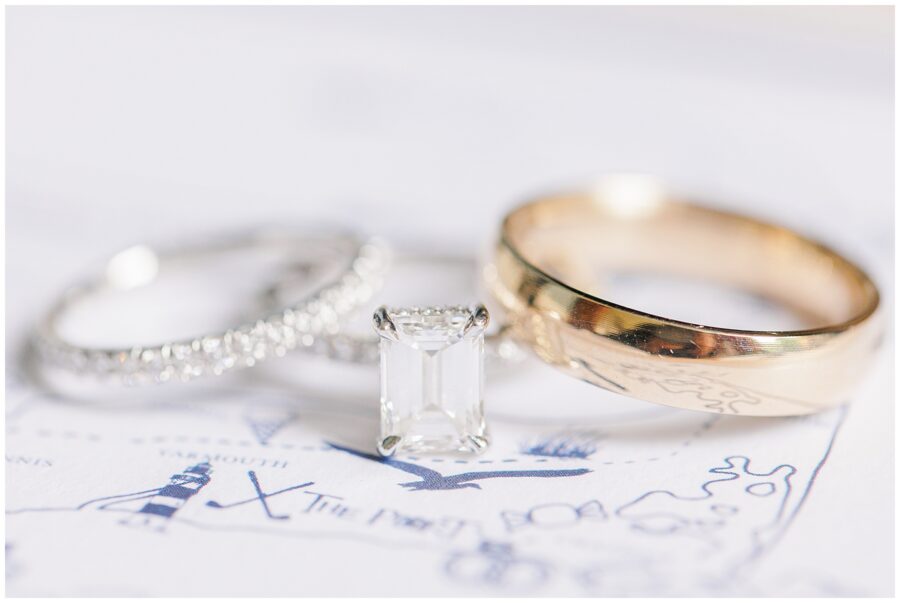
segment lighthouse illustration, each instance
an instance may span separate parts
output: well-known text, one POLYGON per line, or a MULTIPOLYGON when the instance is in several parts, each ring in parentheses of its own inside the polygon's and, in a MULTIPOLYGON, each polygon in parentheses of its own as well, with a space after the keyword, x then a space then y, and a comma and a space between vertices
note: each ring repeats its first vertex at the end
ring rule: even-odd
POLYGON ((166 522, 194 496, 211 481, 212 468, 209 463, 203 462, 189 467, 171 476, 169 483, 158 489, 142 507, 122 523, 129 526, 149 528, 160 532, 165 528, 166 522))

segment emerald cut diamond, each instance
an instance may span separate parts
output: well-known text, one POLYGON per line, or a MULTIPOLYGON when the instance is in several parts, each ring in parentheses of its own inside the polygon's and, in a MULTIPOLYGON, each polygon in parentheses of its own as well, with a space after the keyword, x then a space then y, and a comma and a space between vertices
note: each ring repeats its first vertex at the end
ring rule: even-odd
POLYGON ((457 452, 481 452, 489 444, 483 408, 484 334, 489 319, 487 310, 482 306, 473 308, 451 306, 440 307, 397 309, 378 308, 374 316, 374 326, 380 337, 381 377, 381 432, 378 444, 379 453, 388 456, 399 450, 424 453, 457 452))

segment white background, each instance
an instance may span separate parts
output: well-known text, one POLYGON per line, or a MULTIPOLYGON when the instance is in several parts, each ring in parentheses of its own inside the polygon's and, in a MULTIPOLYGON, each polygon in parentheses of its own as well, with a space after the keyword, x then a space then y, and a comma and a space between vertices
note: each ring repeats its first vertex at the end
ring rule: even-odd
MULTIPOLYGON (((188 233, 289 218, 339 221, 398 240, 472 251, 492 235, 498 219, 511 204, 537 192, 586 181, 606 171, 652 172, 709 202, 774 220, 828 242, 864 265, 880 283, 888 307, 893 305, 893 17, 892 8, 440 8, 11 8, 7 11, 7 345, 10 359, 39 312, 65 282, 103 254, 142 240, 176 239, 188 233)), ((892 341, 864 387, 866 401, 851 412, 832 457, 798 520, 769 558, 771 565, 801 547, 809 567, 850 574, 877 595, 893 591, 892 341)))

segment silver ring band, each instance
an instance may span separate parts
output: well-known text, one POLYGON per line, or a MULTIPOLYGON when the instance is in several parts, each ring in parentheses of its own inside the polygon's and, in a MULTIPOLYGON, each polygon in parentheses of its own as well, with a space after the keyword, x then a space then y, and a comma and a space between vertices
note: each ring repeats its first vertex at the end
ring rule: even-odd
MULTIPOLYGON (((349 332, 344 324, 339 329, 323 334, 315 340, 311 346, 306 347, 305 351, 339 362, 369 365, 378 365, 380 356, 380 338, 373 332, 349 332)), ((503 325, 485 336, 485 357, 491 367, 503 363, 517 363, 525 357, 525 351, 507 335, 507 326, 503 325)), ((400 263, 455 264, 471 265, 477 272, 477 264, 473 258, 447 255, 416 255, 395 253, 390 255, 389 259, 392 264, 400 263)), ((292 280, 290 276, 263 293, 264 304, 268 307, 276 307, 283 302, 287 292, 291 290, 292 280)))
MULTIPOLYGON (((342 332, 325 334, 317 339, 308 350, 336 361, 361 364, 378 364, 380 353, 380 342, 377 335, 354 334, 342 332)), ((524 350, 507 335, 509 327, 503 324, 498 331, 485 335, 485 351, 486 359, 490 364, 496 361, 509 362, 518 362, 525 354, 524 350)), ((414 307, 410 310, 417 311, 421 308, 414 307)))
POLYGON ((143 246, 132 247, 116 255, 107 262, 102 273, 70 287, 39 324, 35 338, 35 348, 43 365, 83 376, 118 381, 126 385, 187 381, 204 376, 217 376, 236 369, 252 366, 272 356, 282 356, 294 348, 313 346, 324 334, 336 332, 341 318, 368 300, 379 287, 388 264, 386 247, 378 240, 361 241, 356 237, 344 234, 327 237, 280 231, 255 231, 200 244, 156 250, 143 246), (145 285, 154 280, 159 268, 173 261, 195 256, 260 246, 270 246, 294 253, 332 254, 340 257, 343 265, 337 275, 295 299, 286 301, 280 308, 263 313, 259 318, 222 331, 147 346, 139 345, 111 348, 94 348, 77 345, 63 338, 58 331, 58 319, 77 301, 103 290, 132 288, 145 285))

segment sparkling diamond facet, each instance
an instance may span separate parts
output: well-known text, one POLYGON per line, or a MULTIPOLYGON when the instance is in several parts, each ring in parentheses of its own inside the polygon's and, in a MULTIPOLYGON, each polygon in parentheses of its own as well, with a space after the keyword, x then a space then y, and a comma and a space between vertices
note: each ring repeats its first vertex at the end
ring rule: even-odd
POLYGON ((480 306, 474 309, 456 306, 389 310, 382 308, 375 313, 375 326, 380 336, 381 372, 381 436, 379 440, 379 451, 387 456, 400 449, 412 452, 447 452, 452 451, 481 452, 488 444, 483 408, 484 331, 488 320, 487 310, 480 306))

